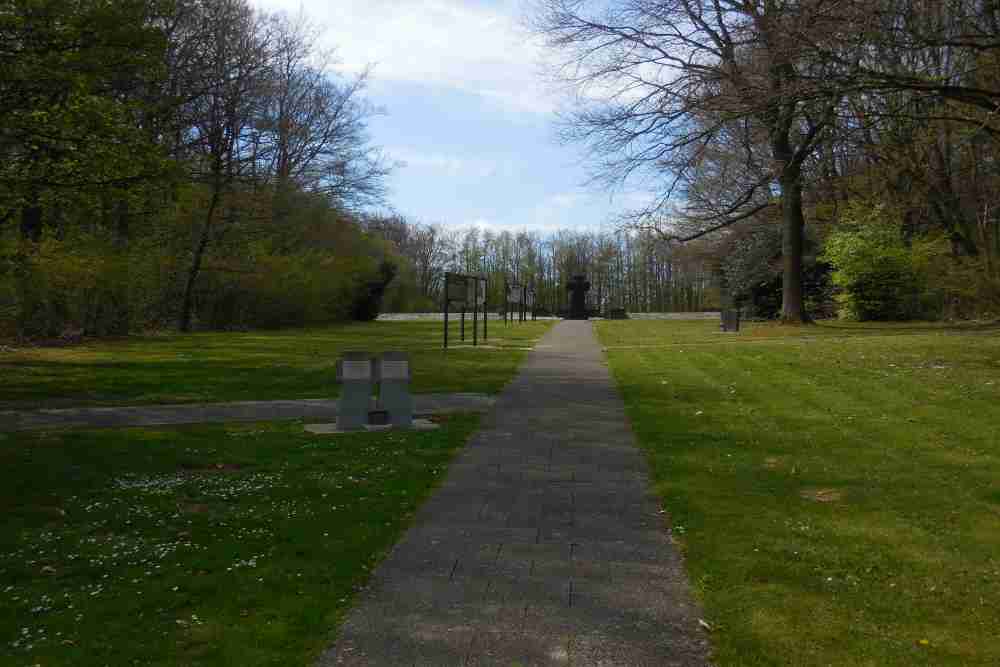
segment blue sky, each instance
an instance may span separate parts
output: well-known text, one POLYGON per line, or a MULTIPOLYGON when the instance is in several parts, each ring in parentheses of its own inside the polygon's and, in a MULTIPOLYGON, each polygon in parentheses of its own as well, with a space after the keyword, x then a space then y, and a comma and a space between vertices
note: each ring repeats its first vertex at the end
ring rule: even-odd
POLYGON ((588 175, 580 147, 558 145, 553 124, 561 100, 557 90, 540 76, 542 52, 521 26, 522 0, 250 0, 257 8, 304 14, 324 28, 323 45, 337 48, 338 68, 348 74, 375 65, 367 98, 387 112, 369 123, 374 143, 402 164, 390 178, 390 205, 398 212, 421 221, 513 231, 599 228, 618 213, 643 203, 638 194, 623 191, 613 195, 584 185, 588 175))

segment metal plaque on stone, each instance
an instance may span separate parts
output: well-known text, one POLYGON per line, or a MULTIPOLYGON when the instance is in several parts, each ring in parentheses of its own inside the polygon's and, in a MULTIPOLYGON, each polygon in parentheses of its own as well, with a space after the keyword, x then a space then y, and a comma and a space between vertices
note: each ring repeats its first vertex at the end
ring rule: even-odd
POLYGON ((369 380, 371 376, 370 360, 341 360, 340 381, 364 380, 369 380))

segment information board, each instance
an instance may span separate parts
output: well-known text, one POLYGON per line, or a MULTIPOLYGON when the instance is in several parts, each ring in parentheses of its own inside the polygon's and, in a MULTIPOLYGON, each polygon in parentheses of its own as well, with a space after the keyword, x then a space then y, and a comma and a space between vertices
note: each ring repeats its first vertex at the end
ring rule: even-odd
POLYGON ((472 277, 466 277, 466 291, 467 295, 466 300, 466 304, 477 304, 477 295, 476 291, 477 283, 476 279, 472 277))
POLYGON ((510 291, 508 295, 508 301, 513 304, 521 304, 523 292, 522 291, 522 286, 518 284, 514 284, 509 287, 510 291))
POLYGON ((470 283, 465 276, 458 274, 446 273, 446 297, 449 302, 463 305, 471 300, 470 283))

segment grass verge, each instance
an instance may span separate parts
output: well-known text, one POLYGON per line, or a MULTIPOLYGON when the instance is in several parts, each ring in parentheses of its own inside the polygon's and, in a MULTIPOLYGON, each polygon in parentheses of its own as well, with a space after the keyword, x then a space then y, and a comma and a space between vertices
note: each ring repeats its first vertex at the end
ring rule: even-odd
POLYGON ((450 349, 443 353, 441 322, 384 322, 354 323, 322 328, 243 333, 205 333, 136 337, 112 341, 96 341, 68 348, 26 348, 0 352, 0 409, 89 405, 181 403, 335 397, 339 391, 334 381, 334 364, 343 350, 402 350, 410 352, 413 372, 412 390, 416 392, 472 392, 497 393, 514 375, 527 350, 553 323, 542 321, 506 326, 490 321, 488 341, 476 348, 471 347, 471 322, 467 328, 465 344, 460 341, 458 324, 451 323, 450 349))
POLYGON ((1000 457, 1000 328, 982 327, 824 325, 800 328, 755 324, 738 336, 717 334, 714 322, 601 322, 597 327, 639 441, 648 454, 656 489, 671 516, 672 533, 686 553, 689 574, 713 627, 712 642, 719 665, 1000 665, 1000 457))
POLYGON ((267 423, 180 428, 0 434, 0 508, 6 520, 0 537, 0 663, 14 665, 309 665, 330 642, 333 629, 374 566, 392 545, 478 424, 476 415, 451 415, 437 432, 401 431, 328 436, 305 434, 301 424, 267 423))

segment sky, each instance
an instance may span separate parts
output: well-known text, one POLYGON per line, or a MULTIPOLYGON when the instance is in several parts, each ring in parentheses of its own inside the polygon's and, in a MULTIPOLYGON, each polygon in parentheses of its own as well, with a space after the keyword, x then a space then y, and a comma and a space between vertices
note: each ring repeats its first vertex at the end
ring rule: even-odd
POLYGON ((523 0, 250 0, 259 10, 303 13, 323 30, 322 46, 336 48, 337 68, 346 75, 374 66, 366 98, 386 113, 369 121, 373 143, 400 164, 389 179, 389 205, 395 211, 417 221, 457 227, 477 226, 495 231, 593 230, 609 224, 620 211, 642 205, 641 194, 631 191, 608 192, 585 184, 589 175, 582 148, 558 143, 554 123, 563 95, 541 75, 543 52, 522 24, 523 0))

